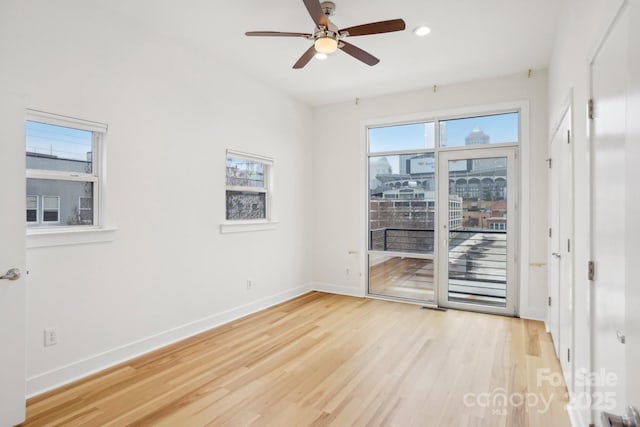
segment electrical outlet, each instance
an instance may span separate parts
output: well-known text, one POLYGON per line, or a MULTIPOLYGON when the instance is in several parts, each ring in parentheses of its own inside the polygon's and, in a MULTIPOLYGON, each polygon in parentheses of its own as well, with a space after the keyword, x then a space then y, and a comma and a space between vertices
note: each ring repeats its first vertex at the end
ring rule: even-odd
POLYGON ((46 328, 44 331, 44 345, 45 347, 52 346, 57 344, 57 332, 56 328, 46 328))
POLYGON ((247 278, 246 284, 246 288, 247 290, 251 290, 252 288, 252 280, 248 279, 247 278))
POLYGON ((345 273, 348 277, 350 274, 350 269, 348 268, 346 268, 345 273))

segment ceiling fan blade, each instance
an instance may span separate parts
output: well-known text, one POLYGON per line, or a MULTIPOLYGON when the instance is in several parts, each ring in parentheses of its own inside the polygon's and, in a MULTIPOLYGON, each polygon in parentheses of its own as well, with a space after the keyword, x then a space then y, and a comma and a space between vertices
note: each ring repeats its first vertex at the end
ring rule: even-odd
POLYGON ((319 0, 303 0, 304 3, 310 15, 317 26, 323 25, 321 26, 328 27, 328 21, 326 16, 323 11, 321 6, 319 0))
POLYGON ((293 68, 295 69, 299 69, 304 67, 314 56, 316 52, 315 47, 316 46, 312 45, 311 46, 298 60, 294 65, 293 68))
POLYGON ((346 53, 361 61, 370 66, 376 65, 380 60, 367 52, 341 39, 340 44, 343 45, 339 48, 346 53))
POLYGON ((350 27, 339 30, 340 35, 357 36, 385 33, 405 30, 406 26, 404 20, 400 19, 393 19, 395 20, 390 20, 371 23, 350 27))
POLYGON ((312 38, 313 36, 312 34, 308 33, 285 32, 271 31, 251 31, 244 34, 247 36, 251 36, 284 37, 297 37, 312 38))

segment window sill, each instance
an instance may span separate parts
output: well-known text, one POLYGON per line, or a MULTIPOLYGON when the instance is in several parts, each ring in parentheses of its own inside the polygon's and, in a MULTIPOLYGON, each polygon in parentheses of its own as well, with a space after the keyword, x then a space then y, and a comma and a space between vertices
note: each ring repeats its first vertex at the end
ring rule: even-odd
POLYGON ((262 231, 272 230, 277 229, 278 221, 266 220, 261 221, 247 221, 227 222, 220 224, 220 233, 224 234, 229 233, 247 232, 262 231))
POLYGON ((59 246, 88 244, 108 242, 114 241, 117 228, 109 227, 89 227, 81 229, 73 228, 69 228, 27 229, 26 244, 27 249, 59 246))

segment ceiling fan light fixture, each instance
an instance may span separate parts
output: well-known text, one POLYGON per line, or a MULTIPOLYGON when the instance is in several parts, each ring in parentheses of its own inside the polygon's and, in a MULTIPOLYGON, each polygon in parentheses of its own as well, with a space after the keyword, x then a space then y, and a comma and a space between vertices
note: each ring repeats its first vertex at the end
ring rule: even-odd
POLYGON ((330 37, 324 36, 325 37, 320 37, 315 40, 314 44, 316 52, 324 54, 330 54, 336 51, 338 47, 338 43, 336 39, 330 37))
POLYGON ((420 37, 428 35, 431 31, 431 30, 429 27, 425 26, 420 26, 416 28, 413 31, 416 36, 420 36, 420 37))

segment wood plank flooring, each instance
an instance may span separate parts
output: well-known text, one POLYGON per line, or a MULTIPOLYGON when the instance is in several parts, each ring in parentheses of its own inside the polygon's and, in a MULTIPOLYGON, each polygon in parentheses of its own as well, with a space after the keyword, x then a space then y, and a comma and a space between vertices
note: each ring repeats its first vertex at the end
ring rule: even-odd
POLYGON ((25 425, 104 426, 211 426, 224 425, 247 426, 468 426, 543 427, 568 426, 565 389, 538 378, 543 368, 559 374, 559 366, 550 340, 540 322, 450 310, 446 312, 424 309, 414 305, 370 299, 363 299, 313 292, 112 368, 72 384, 29 400, 25 425), (547 409, 542 400, 552 399, 547 409))

